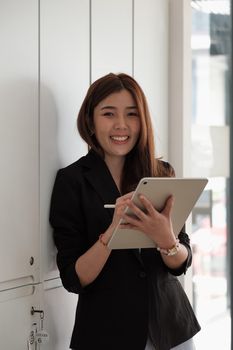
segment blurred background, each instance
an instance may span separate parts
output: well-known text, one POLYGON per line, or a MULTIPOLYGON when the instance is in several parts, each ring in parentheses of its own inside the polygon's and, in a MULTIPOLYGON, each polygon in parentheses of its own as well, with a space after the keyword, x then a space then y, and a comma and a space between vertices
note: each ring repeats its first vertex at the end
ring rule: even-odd
POLYGON ((232 96, 231 89, 231 2, 226 0, 204 0, 202 1, 191 1, 192 11, 192 33, 191 37, 192 61, 192 174, 210 177, 208 185, 198 201, 192 213, 192 241, 194 252, 193 275, 193 304, 197 315, 203 326, 202 332, 196 338, 198 349, 204 349, 206 343, 210 349, 231 349, 230 302, 231 281, 230 268, 231 255, 230 244, 230 184, 229 180, 230 172, 230 127, 232 96))

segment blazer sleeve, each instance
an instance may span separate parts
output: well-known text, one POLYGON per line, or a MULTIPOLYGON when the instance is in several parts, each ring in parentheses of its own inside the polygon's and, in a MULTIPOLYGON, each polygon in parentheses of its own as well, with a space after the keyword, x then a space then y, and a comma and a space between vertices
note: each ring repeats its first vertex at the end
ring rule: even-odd
POLYGON ((57 248, 57 264, 63 285, 69 292, 78 293, 82 293, 83 289, 75 269, 75 264, 79 256, 81 256, 87 249, 87 243, 85 238, 84 223, 80 197, 81 193, 78 187, 77 180, 72 177, 64 168, 58 171, 55 181, 51 199, 50 216, 50 223, 53 228, 53 234, 54 242, 57 248))
POLYGON ((168 268, 169 272, 174 275, 177 276, 182 275, 180 274, 185 274, 188 268, 191 266, 192 262, 192 252, 190 244, 190 239, 188 235, 185 231, 185 226, 184 226, 178 236, 180 243, 186 247, 188 254, 187 258, 183 264, 178 268, 176 269, 172 269, 168 268))
MULTIPOLYGON (((186 261, 182 264, 182 266, 177 269, 168 269, 171 274, 178 276, 182 274, 185 274, 187 270, 191 265, 192 261, 192 252, 190 244, 190 239, 188 235, 185 230, 185 224, 178 236, 180 243, 184 245, 186 247, 188 254, 186 261)), ((164 161, 160 162, 160 167, 162 167, 162 172, 163 176, 174 177, 176 176, 175 171, 171 164, 167 162, 164 161)))

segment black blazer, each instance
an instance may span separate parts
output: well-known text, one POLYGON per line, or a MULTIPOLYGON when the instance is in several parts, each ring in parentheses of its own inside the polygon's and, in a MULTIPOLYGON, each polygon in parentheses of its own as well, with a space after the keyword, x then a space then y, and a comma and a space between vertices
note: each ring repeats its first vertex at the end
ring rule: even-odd
POLYGON ((176 276, 185 273, 191 262, 191 252, 188 235, 182 231, 179 236, 180 241, 188 248, 188 258, 181 268, 176 270, 171 270, 164 264, 159 252, 155 249, 142 249, 141 254, 136 249, 126 250, 113 250, 107 262, 98 277, 89 285, 83 289, 75 270, 75 263, 78 258, 82 254, 98 240, 98 236, 106 230, 112 221, 113 210, 104 208, 104 203, 113 203, 120 194, 104 161, 91 150, 88 155, 67 167, 58 171, 53 191, 51 203, 50 222, 54 229, 54 240, 58 251, 57 256, 57 263, 63 285, 69 292, 78 293, 79 295, 74 328, 70 347, 80 350, 91 350, 95 349, 108 350, 144 350, 148 335, 148 326, 157 350, 167 350, 189 339, 200 330, 200 328, 186 295, 176 276))

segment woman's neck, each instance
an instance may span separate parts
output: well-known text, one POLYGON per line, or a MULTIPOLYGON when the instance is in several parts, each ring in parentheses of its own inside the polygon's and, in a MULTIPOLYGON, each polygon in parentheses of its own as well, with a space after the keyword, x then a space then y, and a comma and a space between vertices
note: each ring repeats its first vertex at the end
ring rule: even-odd
POLYGON ((121 178, 124 164, 125 158, 123 157, 105 157, 105 162, 114 180, 119 191, 120 192, 121 192, 120 190, 121 178))

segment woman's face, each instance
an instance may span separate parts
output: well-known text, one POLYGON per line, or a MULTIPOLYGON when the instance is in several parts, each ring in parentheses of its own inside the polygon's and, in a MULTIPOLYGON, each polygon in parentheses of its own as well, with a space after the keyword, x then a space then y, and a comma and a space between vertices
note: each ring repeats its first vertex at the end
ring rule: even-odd
POLYGON ((108 96, 97 105, 94 110, 94 132, 97 140, 104 152, 105 156, 105 160, 109 160, 118 157, 124 158, 134 147, 138 139, 140 131, 140 119, 136 105, 136 104, 132 96, 128 90, 124 89, 119 92, 113 93, 108 96))

